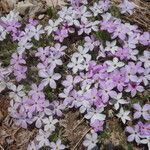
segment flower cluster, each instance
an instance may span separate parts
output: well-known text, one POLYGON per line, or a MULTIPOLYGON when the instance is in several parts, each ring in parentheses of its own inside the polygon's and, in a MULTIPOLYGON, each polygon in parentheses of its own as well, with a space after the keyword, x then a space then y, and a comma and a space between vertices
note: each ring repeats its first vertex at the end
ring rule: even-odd
MULTIPOLYGON (((13 11, 5 17, 1 17, 0 30, 0 42, 5 41, 7 33, 17 45, 16 52, 13 53, 10 61, 10 65, 7 69, 0 65, 0 92, 7 88, 9 92, 10 102, 9 112, 16 124, 24 128, 28 128, 28 126, 34 126, 40 130, 34 140, 30 143, 27 149, 29 150, 33 149, 37 150, 45 146, 49 147, 53 150, 62 150, 67 148, 59 136, 56 141, 50 141, 50 137, 56 132, 56 128, 59 128, 59 118, 63 116, 63 110, 67 110, 73 108, 79 110, 80 114, 88 121, 92 131, 86 135, 83 145, 89 150, 97 147, 98 137, 106 126, 106 121, 109 117, 108 111, 111 110, 116 118, 126 126, 126 132, 130 134, 127 139, 130 143, 135 140, 138 144, 147 144, 150 149, 149 141, 150 137, 149 127, 150 115, 150 106, 146 98, 142 101, 137 98, 147 90, 150 79, 150 53, 148 47, 150 44, 150 33, 141 31, 137 25, 133 25, 111 15, 111 2, 108 0, 103 0, 89 4, 87 0, 69 0, 69 5, 64 7, 58 12, 57 17, 51 18, 45 26, 30 18, 26 25, 21 24, 19 14, 13 11), (32 81, 29 80, 35 70, 36 74, 32 81), (127 127, 129 121, 132 126, 127 127), (136 98, 136 103, 132 100, 136 98)), ((136 5, 132 2, 126 0, 118 6, 122 14, 127 13, 132 14, 136 5)))

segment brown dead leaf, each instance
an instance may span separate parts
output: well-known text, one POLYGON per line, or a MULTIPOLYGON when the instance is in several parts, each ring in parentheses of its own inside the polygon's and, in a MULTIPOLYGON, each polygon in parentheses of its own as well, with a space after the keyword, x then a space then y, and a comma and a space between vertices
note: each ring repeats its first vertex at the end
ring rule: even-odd
POLYGON ((47 5, 47 6, 51 7, 52 5, 54 7, 59 6, 63 6, 67 3, 64 2, 64 0, 45 0, 47 5))
POLYGON ((62 121, 61 119, 60 125, 64 127, 64 132, 63 136, 69 141, 69 149, 72 150, 77 150, 75 149, 81 150, 79 149, 83 150, 83 146, 81 149, 80 146, 81 148, 81 143, 84 137, 87 133, 88 131, 89 133, 90 128, 86 122, 85 122, 84 118, 80 118, 79 113, 78 111, 70 111, 65 114, 65 117, 62 121))
POLYGON ((17 0, 1 0, 0 3, 0 9, 5 12, 9 12, 9 11, 14 9, 14 5, 19 1, 17 0))

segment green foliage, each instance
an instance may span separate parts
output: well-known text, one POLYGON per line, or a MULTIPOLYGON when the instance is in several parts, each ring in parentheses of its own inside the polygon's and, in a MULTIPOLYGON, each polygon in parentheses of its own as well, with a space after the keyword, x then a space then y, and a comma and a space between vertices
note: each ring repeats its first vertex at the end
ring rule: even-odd
POLYGON ((95 33, 95 34, 97 38, 98 39, 103 42, 109 41, 111 38, 110 39, 110 34, 106 31, 99 31, 95 33))
POLYGON ((57 17, 57 9, 52 7, 49 7, 47 10, 47 15, 51 18, 56 19, 57 17))
POLYGON ((113 5, 112 7, 111 5, 110 12, 112 15, 113 16, 117 18, 121 18, 121 14, 119 8, 117 6, 113 5))
POLYGON ((15 52, 17 48, 17 44, 13 42, 11 42, 11 40, 9 36, 5 39, 8 39, 3 41, 5 42, 0 42, 0 59, 3 63, 3 66, 6 67, 10 64, 10 61, 12 53, 14 53, 15 52))

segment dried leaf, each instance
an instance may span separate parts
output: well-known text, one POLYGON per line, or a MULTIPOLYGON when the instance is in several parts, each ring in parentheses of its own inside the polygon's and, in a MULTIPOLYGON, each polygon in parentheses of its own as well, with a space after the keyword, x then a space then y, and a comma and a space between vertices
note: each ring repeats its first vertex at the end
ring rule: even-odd
POLYGON ((65 4, 64 0, 45 0, 47 5, 47 6, 52 7, 50 6, 54 7, 59 6, 64 6, 66 3, 65 4))

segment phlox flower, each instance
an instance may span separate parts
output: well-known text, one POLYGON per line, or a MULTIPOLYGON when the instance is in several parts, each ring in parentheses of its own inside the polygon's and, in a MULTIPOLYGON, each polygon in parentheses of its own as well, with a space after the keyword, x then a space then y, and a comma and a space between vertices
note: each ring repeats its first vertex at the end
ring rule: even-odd
POLYGON ((98 144, 98 138, 97 140, 98 136, 97 133, 93 132, 92 132, 88 134, 87 134, 84 141, 83 140, 83 144, 86 148, 87 146, 87 150, 91 150, 95 147, 96 147, 97 142, 98 144))
POLYGON ((19 12, 18 12, 14 10, 13 10, 11 11, 10 11, 8 15, 5 16, 7 17, 1 17, 2 21, 4 21, 6 23, 10 21, 14 21, 12 20, 19 21, 20 19, 19 12))
POLYGON ((121 107, 119 112, 116 116, 121 119, 124 124, 125 124, 127 120, 131 120, 132 119, 128 116, 130 112, 131 111, 123 111, 125 110, 121 107))
POLYGON ((144 63, 144 67, 146 68, 150 68, 150 52, 148 51, 144 51, 144 55, 139 58, 140 60, 140 61, 144 63))
POLYGON ((115 98, 111 100, 110 103, 110 104, 114 104, 115 111, 116 110, 118 110, 120 106, 120 104, 122 105, 125 104, 129 103, 122 98, 122 93, 118 93, 116 97, 113 97, 115 98))
POLYGON ((49 54, 50 53, 49 50, 50 52, 50 47, 48 46, 44 48, 41 48, 43 47, 38 48, 36 53, 35 56, 39 58, 40 58, 41 61, 45 61, 45 60, 49 54))
POLYGON ((96 120, 102 121, 105 120, 106 116, 106 115, 102 114, 103 110, 104 112, 104 108, 95 108, 97 109, 92 108, 87 110, 87 115, 86 113, 84 117, 87 119, 90 119, 91 124, 92 123, 96 120))
POLYGON ((42 127, 43 123, 43 118, 45 117, 45 113, 43 112, 39 112, 39 114, 34 117, 35 123, 35 125, 38 129, 42 127))
POLYGON ((150 132, 149 127, 150 129, 150 124, 149 123, 145 123, 145 124, 140 121, 141 122, 138 122, 139 129, 140 137, 143 138, 148 137, 150 134, 150 132))
POLYGON ((49 68, 46 72, 46 70, 40 70, 39 72, 39 76, 42 78, 44 78, 41 83, 42 84, 45 86, 49 85, 52 89, 56 89, 56 84, 55 79, 56 81, 59 80, 61 77, 62 76, 58 73, 54 73, 54 72, 53 68, 49 68))
POLYGON ((72 70, 74 74, 78 72, 80 70, 84 70, 85 69, 83 64, 84 60, 84 58, 80 56, 81 57, 78 57, 72 56, 71 61, 67 66, 68 68, 72 68, 72 70))
POLYGON ((9 97, 15 101, 18 102, 20 102, 22 98, 26 95, 24 91, 23 90, 23 85, 19 85, 18 87, 12 83, 11 83, 7 85, 8 87, 11 91, 9 94, 9 97))
POLYGON ((98 40, 95 40, 94 36, 87 36, 86 35, 85 40, 84 46, 86 47, 91 51, 96 47, 98 47, 100 43, 98 40))
POLYGON ((79 108, 80 113, 84 113, 90 109, 91 107, 91 105, 89 101, 85 100, 81 97, 78 98, 81 100, 77 100, 75 103, 75 105, 78 109, 79 108))
POLYGON ((125 59, 126 60, 129 56, 129 49, 127 48, 118 48, 117 52, 114 54, 121 59, 119 60, 124 60, 125 59))
POLYGON ((110 82, 105 82, 107 83, 100 83, 99 97, 100 95, 102 98, 102 100, 105 104, 109 99, 109 97, 113 98, 116 97, 117 94, 116 91, 113 90, 115 86, 114 84, 110 82))
POLYGON ((150 148, 150 137, 148 135, 148 137, 141 140, 140 143, 143 144, 147 144, 149 150, 150 148))
POLYGON ((78 76, 74 77, 71 75, 67 75, 66 78, 67 79, 62 82, 62 85, 70 91, 73 89, 76 84, 80 82, 81 78, 81 77, 78 76))
POLYGON ((48 139, 51 134, 49 133, 51 132, 46 132, 41 129, 39 129, 39 132, 35 139, 38 144, 37 145, 39 150, 41 147, 47 146, 51 146, 50 145, 49 139, 48 139))
POLYGON ((67 46, 61 46, 61 44, 60 43, 56 43, 53 47, 50 47, 50 50, 55 54, 61 55, 61 56, 65 54, 64 51, 65 49, 66 51, 67 46))
POLYGON ((124 63, 119 61, 118 58, 114 57, 116 58, 113 58, 113 61, 107 60, 109 61, 104 62, 108 65, 108 69, 107 72, 111 72, 118 68, 123 67, 125 64, 124 63))
POLYGON ((135 96, 137 92, 143 92, 144 90, 144 88, 141 84, 140 86, 141 82, 136 81, 138 82, 133 82, 128 84, 127 88, 124 90, 127 92, 131 92, 131 96, 134 97, 135 96))
POLYGON ((55 101, 53 102, 52 103, 53 108, 52 111, 53 114, 59 116, 60 118, 63 114, 62 111, 66 108, 64 104, 63 103, 58 101, 55 101))
POLYGON ((45 33, 43 29, 42 30, 42 25, 37 25, 37 27, 33 26, 30 26, 30 31, 34 38, 38 41, 39 41, 40 37, 41 34, 45 33))
POLYGON ((145 120, 149 121, 150 119, 150 113, 148 112, 150 109, 150 105, 149 104, 145 104, 142 108, 139 103, 137 103, 133 105, 133 107, 136 111, 134 114, 134 119, 137 119, 141 117, 142 116, 145 120))
POLYGON ((117 22, 117 26, 116 24, 115 27, 113 28, 115 28, 112 35, 112 39, 114 39, 118 37, 120 39, 124 41, 126 39, 127 35, 126 35, 128 32, 128 28, 125 27, 124 24, 122 24, 120 20, 115 21, 117 22))
POLYGON ((51 116, 48 117, 43 119, 43 123, 45 124, 44 127, 44 131, 49 132, 51 132, 55 131, 55 125, 58 121, 59 120, 55 119, 51 116))
POLYGON ((73 56, 74 57, 81 57, 85 58, 85 61, 86 59, 90 61, 91 60, 91 56, 92 55, 88 54, 89 49, 86 47, 78 46, 78 52, 74 53, 73 56))
POLYGON ((114 20, 111 14, 107 12, 108 13, 103 14, 102 17, 103 19, 100 23, 101 27, 99 28, 102 30, 106 30, 110 33, 112 33, 116 30, 116 26, 114 22, 114 20))
POLYGON ((135 140, 139 145, 140 141, 140 136, 139 131, 139 127, 140 126, 136 125, 133 127, 127 126, 126 129, 127 132, 130 133, 130 134, 127 139, 130 143, 131 142, 135 140))
POLYGON ((62 43, 67 36, 68 38, 68 30, 64 29, 59 29, 55 32, 54 39, 57 40, 62 43))
POLYGON ((126 87, 125 81, 126 77, 125 79, 125 74, 120 71, 119 73, 119 71, 115 71, 112 75, 112 77, 113 81, 116 86, 118 91, 121 92, 123 91, 124 87, 126 87))
POLYGON ((145 86, 147 86, 150 80, 150 68, 146 68, 144 71, 144 72, 140 79, 142 80, 145 86))
POLYGON ((104 1, 99 1, 97 4, 96 1, 92 7, 90 7, 90 10, 93 12, 94 16, 98 16, 97 15, 107 11, 109 8, 109 0, 102 0, 104 1))
POLYGON ((144 45, 149 45, 150 43, 150 33, 149 32, 144 32, 141 36, 140 35, 139 42, 144 45))
POLYGON ((31 88, 33 88, 29 91, 28 95, 32 97, 34 99, 35 98, 36 99, 41 98, 45 98, 45 94, 43 92, 43 88, 44 88, 42 84, 38 85, 34 84, 32 84, 31 88))
POLYGON ((93 130, 96 132, 103 131, 103 129, 104 121, 95 120, 94 122, 89 125, 93 128, 93 130))
POLYGON ((91 12, 87 11, 87 7, 83 5, 80 7, 79 8, 76 12, 76 15, 79 16, 77 17, 81 19, 81 21, 89 20, 87 18, 91 17, 92 16, 91 12))
POLYGON ((45 27, 45 31, 46 30, 48 35, 49 35, 53 32, 57 31, 58 30, 58 26, 60 23, 60 19, 58 19, 54 21, 50 19, 48 22, 48 26, 45 27))
POLYGON ((31 47, 32 49, 33 44, 29 42, 26 41, 26 40, 22 40, 18 42, 18 46, 17 50, 19 54, 21 54, 27 49, 28 51, 31 47))
POLYGON ((139 37, 140 35, 133 34, 128 37, 128 38, 125 42, 125 47, 128 47, 132 49, 135 49, 137 44, 139 43, 139 37))
POLYGON ((59 97, 64 99, 64 105, 66 103, 65 107, 69 102, 74 100, 74 98, 70 96, 70 90, 68 89, 63 89, 65 90, 61 93, 59 93, 59 97))
POLYGON ((112 52, 110 53, 115 54, 116 50, 117 52, 118 46, 116 46, 116 40, 112 41, 113 42, 106 41, 106 46, 104 50, 107 52, 112 52))
POLYGON ((17 66, 16 67, 21 64, 26 64, 26 62, 23 58, 23 55, 17 53, 13 53, 12 56, 11 63, 10 61, 11 65, 17 66))
POLYGON ((60 55, 59 54, 57 55, 58 54, 54 55, 53 53, 50 53, 49 57, 47 58, 49 63, 53 69, 54 68, 58 65, 59 66, 61 66, 63 63, 61 59, 60 60, 60 55))
POLYGON ((66 148, 65 144, 64 146, 59 138, 56 142, 57 143, 51 142, 50 144, 51 150, 64 150, 66 148))
POLYGON ((129 13, 131 15, 132 14, 135 7, 135 6, 134 2, 131 2, 127 0, 124 0, 119 6, 121 10, 122 15, 123 14, 126 13, 129 13))

